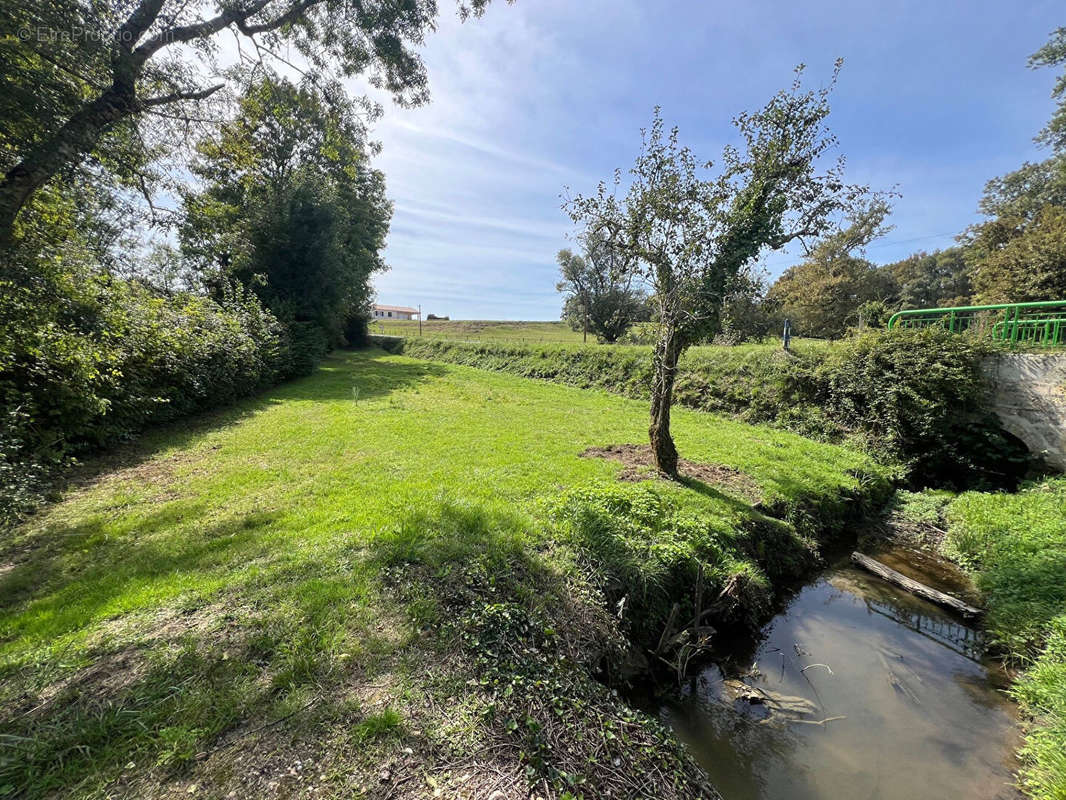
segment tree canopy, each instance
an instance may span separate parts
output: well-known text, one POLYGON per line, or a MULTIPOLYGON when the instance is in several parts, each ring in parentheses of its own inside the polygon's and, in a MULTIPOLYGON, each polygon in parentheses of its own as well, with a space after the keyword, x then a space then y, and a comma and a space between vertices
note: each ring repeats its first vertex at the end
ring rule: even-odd
MULTIPOLYGON (((218 35, 229 31, 242 42, 242 59, 262 64, 285 59, 279 54, 288 48, 308 63, 316 77, 368 75, 373 84, 390 92, 399 104, 419 104, 429 98, 426 72, 418 50, 438 14, 435 0, 214 0, 191 4, 181 0, 118 0, 102 3, 85 0, 18 0, 0 5, 0 27, 18 34, 6 37, 0 47, 0 113, 6 122, 0 133, 0 248, 10 244, 17 215, 35 193, 55 175, 78 169, 89 158, 129 177, 148 161, 162 134, 192 127, 203 115, 203 104, 228 84, 232 72, 218 58, 218 35)), ((458 6, 461 15, 480 14, 489 0, 461 0, 458 6)))
POLYGON ((235 280, 255 293, 299 338, 314 337, 307 364, 326 347, 341 343, 347 320, 366 313, 372 274, 385 268, 381 256, 392 208, 385 196, 384 175, 368 165, 365 132, 351 104, 336 96, 330 102, 311 84, 299 86, 275 77, 254 82, 242 96, 236 117, 198 145, 199 157, 191 167, 203 183, 202 191, 185 193, 181 240, 184 253, 216 292, 224 291, 228 281, 235 280))

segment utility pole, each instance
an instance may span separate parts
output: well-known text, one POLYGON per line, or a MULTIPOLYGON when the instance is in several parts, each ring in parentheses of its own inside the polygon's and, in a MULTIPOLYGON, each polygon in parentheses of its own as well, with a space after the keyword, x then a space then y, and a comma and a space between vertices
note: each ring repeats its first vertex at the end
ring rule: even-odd
POLYGON ((418 304, 419 331, 419 336, 422 337, 422 321, 421 304, 418 304))

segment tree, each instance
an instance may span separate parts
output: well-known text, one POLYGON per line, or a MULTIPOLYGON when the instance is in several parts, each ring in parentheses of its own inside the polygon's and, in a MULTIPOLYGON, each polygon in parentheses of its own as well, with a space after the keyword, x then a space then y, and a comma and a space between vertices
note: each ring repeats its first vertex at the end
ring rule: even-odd
MULTIPOLYGON (((1037 142, 1050 147, 1053 155, 1040 163, 1026 163, 1020 169, 989 181, 979 205, 980 211, 990 219, 970 227, 960 238, 967 246, 966 256, 971 270, 974 290, 979 302, 990 303, 1061 299, 1066 296, 1066 241, 1064 223, 1066 211, 1066 75, 1065 71, 1057 80, 1051 96, 1059 103, 1049 122, 1036 138, 1037 142)), ((1031 56, 1028 64, 1034 68, 1066 65, 1066 30, 1065 26, 1054 31, 1047 44, 1031 56)))
POLYGON ((219 135, 201 141, 192 170, 204 183, 203 191, 186 193, 180 235, 183 253, 204 277, 206 284, 219 294, 234 280, 251 290, 290 329, 299 349, 299 371, 306 371, 323 349, 342 342, 348 320, 368 310, 370 275, 385 268, 381 255, 393 207, 385 196, 384 176, 368 164, 364 129, 352 106, 336 96, 328 103, 320 90, 308 82, 300 88, 285 80, 271 78, 255 81, 242 96, 236 118, 222 127, 219 135))
POLYGON ((566 293, 562 316, 574 330, 591 331, 600 342, 615 343, 635 321, 645 321, 647 301, 643 293, 632 287, 634 274, 627 263, 625 251, 617 249, 603 231, 589 231, 579 236, 585 255, 578 255, 567 249, 560 250, 557 257, 562 280, 557 284, 557 290, 566 293))
POLYGON ((850 225, 819 242, 804 262, 785 271, 768 292, 767 299, 778 306, 782 315, 790 319, 796 334, 834 339, 843 336, 849 327, 860 323, 858 309, 870 301, 889 299, 897 290, 891 274, 877 269, 872 263, 854 254, 889 229, 883 224, 890 208, 883 199, 878 198, 855 211, 850 225))
POLYGON ((1031 222, 1019 217, 1002 217, 978 226, 972 237, 973 266, 972 281, 979 303, 995 303, 1066 299, 1066 207, 1045 206, 1031 222))
MULTIPOLYGON (((143 122, 148 119, 189 124, 197 118, 194 109, 225 86, 227 71, 213 59, 217 36, 229 30, 243 42, 249 58, 263 62, 290 48, 308 61, 314 74, 350 76, 369 72, 373 83, 390 91, 399 103, 418 104, 428 99, 425 69, 417 50, 434 24, 437 9, 434 0, 210 0, 200 4, 180 0, 117 0, 103 3, 86 0, 22 1, 2 4, 0 19, 9 33, 0 49, 0 82, 5 88, 0 106, 5 122, 0 138, 0 167, 6 173, 0 183, 0 249, 9 246, 18 214, 30 198, 55 175, 73 170, 91 154, 104 164, 122 165, 122 148, 143 150, 143 122)), ((489 0, 460 0, 460 14, 480 14, 489 0)))
POLYGON ((930 253, 919 252, 900 261, 885 265, 881 269, 889 273, 898 285, 898 303, 901 308, 934 308, 969 304, 972 299, 972 288, 970 280, 970 267, 967 261, 964 248, 954 247, 930 253))
MULTIPOLYGON (((1037 141, 1051 147, 1056 151, 1066 151, 1066 71, 1057 79, 1051 96, 1058 101, 1058 106, 1049 122, 1037 137, 1037 141)), ((1060 27, 1053 32, 1048 42, 1030 57, 1029 64, 1030 68, 1052 67, 1066 64, 1066 27, 1060 27)))
POLYGON ((836 142, 824 125, 831 86, 814 92, 801 89, 801 67, 791 88, 776 94, 760 112, 738 114, 734 121, 742 141, 742 149, 726 146, 718 174, 708 177, 712 164, 699 162, 689 149, 680 145, 677 128, 666 131, 658 108, 631 172, 632 181, 624 199, 619 199, 620 171, 615 177, 613 192, 602 182, 594 196, 576 196, 564 204, 572 219, 590 229, 617 232, 617 244, 629 254, 633 270, 652 289, 657 337, 653 357, 653 377, 649 436, 657 469, 668 476, 677 478, 678 454, 670 432, 670 410, 678 360, 688 346, 716 332, 720 326, 722 306, 736 276, 751 265, 765 249, 780 249, 793 240, 820 237, 829 230, 833 213, 844 211, 869 192, 866 187, 844 185, 842 159, 820 174, 817 163, 836 142))

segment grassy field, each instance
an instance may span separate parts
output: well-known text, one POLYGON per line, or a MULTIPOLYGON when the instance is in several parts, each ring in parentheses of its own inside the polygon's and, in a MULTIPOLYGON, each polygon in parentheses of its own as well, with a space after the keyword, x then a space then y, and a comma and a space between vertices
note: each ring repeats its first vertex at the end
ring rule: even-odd
MULTIPOLYGON (((432 337, 474 341, 490 341, 548 343, 582 343, 582 332, 572 330, 566 323, 559 321, 485 321, 463 320, 428 320, 422 322, 421 335, 432 337)), ((384 335, 405 336, 419 336, 419 322, 415 320, 391 320, 385 321, 373 320, 370 326, 371 332, 384 335)), ((589 336, 589 341, 595 344, 595 336, 589 336)))
POLYGON ((947 506, 949 534, 944 546, 948 553, 974 571, 989 608, 987 625, 996 642, 1015 663, 1027 668, 1012 691, 1033 721, 1024 752, 1027 766, 1022 780, 1030 795, 1041 800, 1063 800, 1066 796, 1066 478, 1058 477, 1029 486, 1016 494, 965 492, 947 506))
MULTIPOLYGON (((571 330, 566 323, 559 321, 475 321, 471 320, 423 321, 420 334, 418 320, 373 320, 370 325, 370 332, 378 335, 431 338, 475 342, 517 343, 556 345, 582 345, 582 332, 571 330)), ((735 346, 700 346, 691 348, 691 352, 724 353, 767 352, 780 349, 780 343, 775 340, 762 343, 747 343, 735 346)), ((826 348, 833 346, 830 341, 811 339, 793 339, 793 347, 801 349, 826 348)), ((589 334, 587 345, 591 347, 605 347, 596 342, 595 336, 589 334)), ((625 347, 648 348, 650 345, 632 345, 618 344, 610 347, 625 347)))
POLYGON ((672 601, 687 599, 697 568, 723 597, 723 617, 765 611, 776 579, 811 567, 818 521, 840 523, 862 498, 884 492, 882 470, 854 451, 694 412, 676 411, 676 437, 683 457, 714 466, 723 481, 619 483, 619 462, 579 456, 589 446, 645 440, 647 411, 644 402, 463 367, 425 362, 373 350, 332 356, 315 374, 194 424, 158 432, 136 447, 85 468, 67 495, 9 535, 0 552, 0 797, 486 797, 568 796, 693 797, 707 795, 698 771, 658 723, 630 709, 591 674, 604 667, 620 681, 672 601), (755 503, 788 519, 768 519, 755 503))

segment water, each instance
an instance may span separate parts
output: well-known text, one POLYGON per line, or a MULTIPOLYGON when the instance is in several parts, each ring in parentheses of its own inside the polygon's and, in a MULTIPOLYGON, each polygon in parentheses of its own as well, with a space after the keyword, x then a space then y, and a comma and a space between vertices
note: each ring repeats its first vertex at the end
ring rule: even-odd
MULTIPOLYGON (((991 662, 982 660, 983 644, 980 633, 937 607, 848 566, 831 569, 796 594, 787 607, 763 629, 760 639, 737 648, 725 662, 705 669, 662 712, 694 752, 726 800, 875 800, 1011 799, 1020 797, 1011 786, 1018 740, 1014 705, 1003 694, 1007 677, 991 662)), ((883 560, 903 568, 899 554, 886 554, 883 560)), ((934 582, 910 569, 911 575, 945 589, 943 580, 934 582)))

